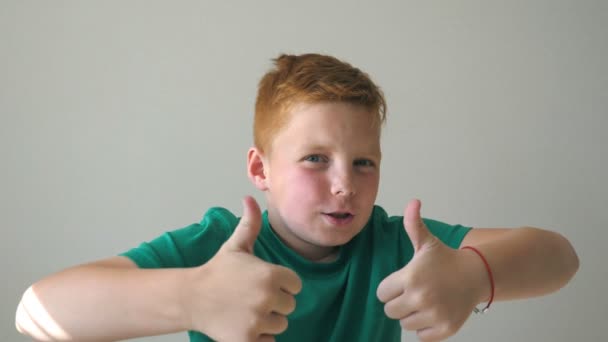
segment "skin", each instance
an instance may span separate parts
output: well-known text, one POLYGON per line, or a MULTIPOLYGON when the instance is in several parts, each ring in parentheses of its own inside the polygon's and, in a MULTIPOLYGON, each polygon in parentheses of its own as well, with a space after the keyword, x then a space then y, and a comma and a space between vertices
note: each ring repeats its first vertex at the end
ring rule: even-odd
MULTIPOLYGON (((239 341, 270 341, 288 327, 287 315, 297 307, 294 297, 301 289, 302 282, 292 270, 260 260, 251 253, 261 226, 261 210, 251 197, 245 197, 243 217, 231 237, 208 263, 194 268, 143 270, 126 257, 116 257, 73 267, 41 279, 26 291, 17 309, 16 326, 19 331, 38 340, 87 341, 111 341, 197 329, 216 340, 239 341)), ((343 103, 300 104, 293 108, 289 122, 276 137, 266 153, 254 148, 249 149, 247 169, 252 183, 266 195, 270 224, 280 238, 295 251, 306 258, 319 262, 334 260, 338 248, 359 233, 368 219, 377 195, 381 154, 378 131, 370 127, 369 114, 362 108, 343 103), (327 214, 350 212, 350 218, 337 220, 327 214)), ((420 218, 421 204, 419 200, 411 200, 404 209, 404 227, 414 247, 414 257, 408 264, 382 281, 377 290, 378 299, 385 304, 385 315, 399 321, 404 330, 415 332, 421 341, 440 341, 456 333, 471 314, 473 307, 489 298, 490 286, 486 270, 478 255, 471 251, 451 249, 431 234, 420 218)), ((533 227, 515 228, 475 228, 467 234, 462 244, 474 246, 482 252, 491 266, 495 281, 496 301, 544 295, 556 291, 567 283, 578 270, 578 258, 568 240, 556 233, 533 227)))
POLYGON ((372 114, 360 107, 343 103, 301 104, 292 109, 289 122, 275 137, 269 152, 266 156, 257 147, 249 150, 249 175, 254 184, 266 194, 269 220, 274 230, 289 247, 310 260, 331 260, 337 246, 345 244, 361 231, 371 214, 378 190, 381 155, 378 130, 370 128, 372 114), (331 222, 328 214, 346 212, 353 216, 349 223, 339 226, 331 222))
POLYGON ((18 331, 40 341, 113 341, 192 330, 204 332, 214 340, 244 342, 268 342, 287 328, 287 315, 295 309, 295 295, 301 290, 302 284, 298 276, 290 269, 262 261, 253 255, 253 247, 261 227, 261 212, 256 202, 250 196, 243 200, 244 213, 233 234, 210 261, 203 265, 191 268, 140 269, 131 260, 124 257, 117 257, 73 267, 51 275, 37 282, 26 291, 18 307, 16 315, 16 327, 18 331))
MULTIPOLYGON (((315 104, 301 104, 292 109, 289 123, 275 138, 268 154, 253 147, 249 152, 249 176, 258 189, 266 193, 270 224, 288 246, 308 259, 323 262, 333 260, 337 246, 344 244, 360 231, 369 218, 378 190, 381 153, 378 131, 371 126, 370 118, 373 114, 363 108, 344 103, 319 103, 315 104), (343 210, 347 208, 355 214, 351 223, 343 228, 327 224, 323 213, 343 210)), ((386 316, 400 321, 403 330, 414 331, 421 341, 439 341, 455 334, 472 313, 474 307, 490 297, 490 284, 486 269, 478 255, 469 250, 455 250, 445 245, 429 232, 420 215, 421 204, 419 200, 411 200, 404 209, 404 227, 414 246, 415 254, 410 263, 384 280, 377 290, 378 299, 385 303, 386 316)), ((468 233, 462 244, 476 246, 484 255, 492 266, 495 280, 495 300, 524 298, 546 294, 561 288, 574 274, 578 268, 578 259, 570 243, 559 234, 532 227, 512 228, 477 228, 468 233)))

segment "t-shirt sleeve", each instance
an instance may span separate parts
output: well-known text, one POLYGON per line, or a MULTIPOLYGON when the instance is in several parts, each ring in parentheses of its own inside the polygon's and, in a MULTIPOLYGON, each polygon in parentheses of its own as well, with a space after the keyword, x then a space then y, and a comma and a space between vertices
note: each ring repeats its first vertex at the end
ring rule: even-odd
POLYGON ((201 221, 179 229, 165 233, 150 241, 142 243, 138 246, 118 255, 127 257, 137 264, 139 268, 179 268, 200 266, 205 263, 215 255, 221 246, 231 235, 238 222, 237 218, 225 208, 211 208, 205 214, 201 221))
POLYGON ((458 225, 452 225, 442 222, 430 219, 424 218, 422 219, 433 235, 434 235, 438 238, 444 243, 450 247, 455 249, 459 248, 466 234, 472 229, 469 227, 457 224, 458 225))

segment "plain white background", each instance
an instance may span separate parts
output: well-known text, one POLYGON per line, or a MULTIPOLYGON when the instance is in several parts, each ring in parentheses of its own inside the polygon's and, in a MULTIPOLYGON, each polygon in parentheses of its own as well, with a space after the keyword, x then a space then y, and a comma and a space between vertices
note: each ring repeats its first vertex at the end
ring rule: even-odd
MULTIPOLYGON (((280 1, 232 2, 164 1, 0 1, 0 207, 2 287, 0 294, 0 341, 23 341, 14 328, 14 311, 23 291, 35 280, 68 266, 117 254, 167 231, 198 221, 209 206, 223 206, 240 213, 240 199, 248 193, 262 199, 245 176, 245 155, 251 143, 251 125, 257 82, 277 54, 312 52, 330 53, 367 71, 386 93, 389 115, 383 138, 384 161, 378 203, 397 216, 412 196, 423 200, 423 215, 455 224, 489 227, 537 226, 564 233, 571 241, 580 255, 581 267, 574 280, 558 293, 532 300, 497 303, 489 315, 472 317, 452 341, 604 341, 608 302, 605 297, 606 281, 608 138, 608 7, 605 1, 542 1, 384 1, 368 2, 280 1)), ((147 341, 187 341, 182 334, 143 339, 147 341)))

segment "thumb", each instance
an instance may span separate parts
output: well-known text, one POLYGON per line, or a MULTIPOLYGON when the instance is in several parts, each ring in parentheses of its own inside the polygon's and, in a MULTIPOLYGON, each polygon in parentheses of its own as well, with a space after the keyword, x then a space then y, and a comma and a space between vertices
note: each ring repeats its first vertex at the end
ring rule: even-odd
POLYGON ((417 199, 413 199, 408 204, 405 210, 404 222, 405 230, 411 241, 414 248, 414 253, 419 252, 427 244, 434 242, 434 236, 430 232, 424 223, 420 215, 421 202, 417 199))
POLYGON ((239 251, 253 253, 253 247, 261 228, 261 212, 258 204, 252 197, 246 196, 243 200, 243 204, 244 210, 243 215, 240 220, 232 235, 224 245, 228 250, 235 251, 239 251))

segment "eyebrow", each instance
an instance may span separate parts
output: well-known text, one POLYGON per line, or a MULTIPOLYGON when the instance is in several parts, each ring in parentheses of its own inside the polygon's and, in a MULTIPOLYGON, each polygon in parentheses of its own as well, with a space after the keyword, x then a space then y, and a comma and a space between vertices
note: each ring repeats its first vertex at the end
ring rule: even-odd
MULTIPOLYGON (((327 145, 317 144, 306 144, 301 146, 297 147, 296 151, 322 151, 330 149, 327 145)), ((362 153, 356 153, 362 156, 368 156, 381 157, 381 151, 378 147, 378 149, 369 149, 361 152, 364 152, 362 153)))

